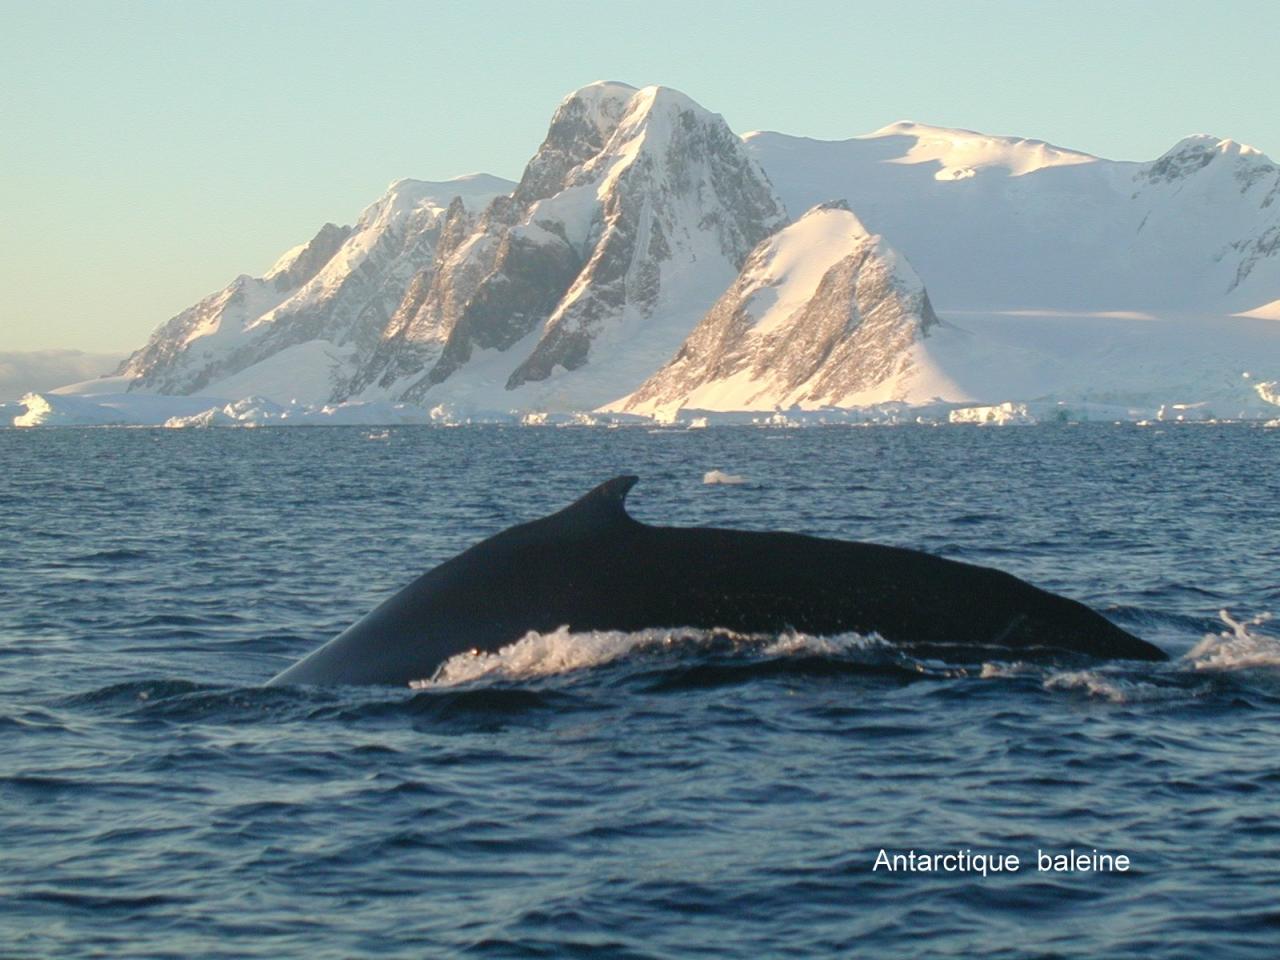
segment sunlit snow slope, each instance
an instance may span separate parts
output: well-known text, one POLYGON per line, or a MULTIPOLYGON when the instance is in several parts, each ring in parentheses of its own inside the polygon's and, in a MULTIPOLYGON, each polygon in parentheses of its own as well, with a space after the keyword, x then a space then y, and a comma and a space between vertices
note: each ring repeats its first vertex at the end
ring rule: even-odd
POLYGON ((864 223, 905 255, 924 278, 938 309, 1115 311, 1194 310, 1217 314, 1245 311, 1276 300, 1280 286, 1280 171, 1263 153, 1233 141, 1204 136, 1188 137, 1150 163, 1110 161, 1032 141, 902 123, 844 141, 821 141, 775 133, 749 133, 744 139, 789 208, 797 211, 835 197, 845 198, 864 223))

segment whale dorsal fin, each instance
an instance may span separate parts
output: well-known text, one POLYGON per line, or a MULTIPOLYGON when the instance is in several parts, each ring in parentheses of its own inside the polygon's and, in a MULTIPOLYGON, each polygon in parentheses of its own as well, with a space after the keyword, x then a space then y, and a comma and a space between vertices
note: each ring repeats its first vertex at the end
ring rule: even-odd
POLYGON ((621 475, 604 482, 567 507, 546 518, 562 532, 569 534, 585 533, 615 524, 632 524, 636 522, 626 513, 625 502, 627 494, 640 478, 634 475, 621 475))

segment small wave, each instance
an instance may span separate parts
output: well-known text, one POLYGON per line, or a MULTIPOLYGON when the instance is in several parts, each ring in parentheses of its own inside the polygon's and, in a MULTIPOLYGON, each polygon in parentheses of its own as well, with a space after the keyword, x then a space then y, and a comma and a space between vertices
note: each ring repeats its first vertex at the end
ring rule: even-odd
POLYGON ((1264 612, 1246 620, 1235 620, 1227 610, 1219 610, 1219 617, 1228 629, 1212 634, 1207 634, 1183 659, 1179 665, 1197 670, 1227 671, 1274 667, 1280 666, 1280 639, 1260 632, 1259 628, 1273 619, 1271 612, 1264 612))
POLYGON ((83 792, 84 784, 79 778, 20 773, 0 776, 0 792, 8 791, 19 792, 39 797, 52 797, 59 794, 77 794, 83 792))
POLYGON ((68 558, 68 563, 72 564, 95 563, 115 563, 149 559, 149 554, 145 551, 119 548, 103 550, 74 556, 68 558))
POLYGON ((844 656, 857 655, 872 651, 879 653, 897 649, 878 634, 863 635, 852 633, 830 636, 817 636, 795 632, 780 635, 761 651, 767 656, 809 655, 830 656, 844 656))
POLYGON ((1119 604, 1108 605, 1104 611, 1106 616, 1131 632, 1144 637, 1154 631, 1166 631, 1173 635, 1200 634, 1211 628, 1218 622, 1217 618, 1165 610, 1154 607, 1119 604))
POLYGON ((245 620, 240 614, 229 612, 211 612, 197 615, 174 613, 148 615, 133 622, 132 626, 139 629, 153 627, 197 627, 228 624, 237 624, 245 620))
POLYGON ((979 525, 987 523, 997 522, 1006 519, 997 514, 985 513, 968 513, 951 517, 947 519, 947 523, 958 526, 970 526, 979 525))
POLYGON ((557 691, 537 690, 516 686, 495 685, 461 689, 450 689, 442 686, 431 690, 419 688, 416 694, 406 699, 400 691, 390 698, 382 694, 378 698, 361 702, 340 702, 321 705, 307 715, 310 720, 337 720, 345 723, 399 717, 430 723, 457 723, 470 729, 479 724, 482 729, 492 729, 494 725, 547 712, 568 712, 576 702, 557 691))
POLYGON ((876 669, 886 668, 893 672, 904 672, 937 678, 970 676, 970 670, 965 666, 948 663, 944 658, 922 655, 928 648, 915 648, 909 651, 885 639, 875 632, 865 635, 852 632, 838 635, 818 636, 797 632, 789 632, 776 638, 765 646, 761 652, 765 657, 782 658, 819 658, 876 669))
POLYGON ((634 676, 644 691, 650 693, 676 693, 763 682, 789 682, 816 679, 844 679, 905 682, 921 679, 922 669, 890 657, 880 660, 850 659, 809 654, 800 654, 773 658, 757 657, 753 658, 717 656, 689 663, 682 663, 634 676))
POLYGON ((1177 684, 1165 684, 1115 675, 1102 670, 1079 670, 1052 673, 1043 682, 1044 689, 1051 691, 1069 691, 1082 693, 1091 698, 1119 704, 1160 702, 1174 700, 1184 700, 1204 695, 1209 691, 1204 687, 1190 689, 1177 684))
POLYGON ((1005 662, 999 661, 983 663, 978 674, 981 679, 994 679, 1013 678, 1031 676, 1042 676, 1045 672, 1044 667, 1022 661, 1005 662))
MULTIPOLYGON (((1246 620, 1237 620, 1225 609, 1218 616, 1227 629, 1205 635, 1193 649, 1174 662, 1136 668, 1131 664, 1078 665, 1073 669, 1064 669, 1064 664, 1038 664, 1022 660, 1010 662, 995 661, 984 663, 978 675, 983 679, 1030 677, 1048 691, 1072 692, 1112 703, 1145 703, 1192 700, 1237 689, 1235 685, 1216 680, 1205 674, 1237 672, 1280 667, 1280 639, 1261 632, 1259 628, 1271 620, 1271 613, 1263 613, 1246 620)), ((1191 617, 1175 617, 1143 613, 1149 622, 1170 621, 1180 626, 1204 629, 1205 621, 1191 617)), ((1132 621, 1140 618, 1129 607, 1130 616, 1118 619, 1132 621)))
POLYGON ((1186 702, 1212 696, 1216 686, 1174 664, 1135 665, 1116 663, 1070 669, 1057 666, 1019 660, 1010 662, 994 661, 984 663, 977 675, 982 680, 1004 680, 1028 682, 1045 691, 1081 695, 1089 699, 1115 704, 1186 702))
POLYGON ((126 715, 134 719, 170 723, 201 722, 216 722, 236 724, 254 724, 273 717, 283 719, 297 716, 300 709, 298 697, 289 689, 262 687, 227 687, 215 688, 204 686, 180 695, 156 698, 139 696, 139 701, 126 715))
POLYGON ((139 894, 135 895, 98 893, 84 893, 76 891, 37 888, 19 893, 16 898, 20 901, 51 904, 64 908, 78 909, 98 914, 104 911, 143 911, 151 908, 186 904, 192 901, 192 897, 172 893, 160 894, 139 894))
POLYGON ((207 688, 193 682, 174 679, 159 679, 147 681, 137 681, 114 684, 88 691, 67 696, 61 701, 62 705, 70 707, 120 706, 131 707, 151 701, 158 701, 190 694, 207 688))
POLYGON ((296 715, 303 706, 296 692, 283 688, 215 686, 174 679, 158 678, 153 680, 126 682, 66 696, 60 702, 62 706, 120 715, 134 720, 166 723, 199 722, 256 723, 267 717, 296 715))
POLYGON ((748 482, 747 478, 743 476, 732 474, 718 470, 712 470, 705 473, 702 481, 704 485, 742 485, 748 482))

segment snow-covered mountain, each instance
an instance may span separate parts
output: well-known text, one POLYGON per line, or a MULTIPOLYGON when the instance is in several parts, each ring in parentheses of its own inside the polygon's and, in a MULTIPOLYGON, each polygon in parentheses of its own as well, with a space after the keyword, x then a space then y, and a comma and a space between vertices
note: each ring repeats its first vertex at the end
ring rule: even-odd
POLYGON ((1193 310, 1215 313, 1243 312, 1277 300, 1280 279, 1280 169, 1260 151, 1231 141, 1200 135, 1184 139, 1155 161, 1144 163, 1110 161, 1034 141, 898 122, 866 136, 840 141, 821 141, 769 132, 747 134, 745 140, 790 209, 802 209, 834 197, 845 197, 865 224, 905 254, 927 282, 939 311, 1062 310, 1078 311, 1193 310))
POLYGON ((591 408, 638 384, 679 345, 697 319, 732 280, 751 248, 785 222, 785 213, 768 182, 722 119, 670 88, 597 83, 570 94, 557 109, 547 136, 512 195, 495 200, 472 232, 460 228, 442 247, 434 276, 403 303, 372 359, 351 380, 349 395, 384 395, 420 402, 437 399, 491 408, 545 406, 591 408))
POLYGON ((566 96, 518 184, 483 175, 440 183, 399 180, 349 228, 328 224, 259 278, 244 276, 165 323, 114 377, 65 389, 82 395, 124 390, 236 400, 251 395, 306 402, 407 403, 456 412, 706 408, 851 405, 889 400, 983 402, 1059 395, 1184 401, 1203 388, 1228 403, 1256 397, 1248 377, 1279 380, 1280 255, 1280 168, 1252 147, 1204 136, 1187 138, 1152 163, 1110 161, 1035 141, 902 122, 851 140, 825 142, 773 133, 733 134, 722 119, 673 89, 601 82, 566 96), (818 207, 789 227, 786 213, 818 207))
POLYGON ((673 358, 633 393, 609 406, 609 410, 667 416, 682 408, 719 411, 857 406, 901 399, 913 384, 918 345, 938 323, 924 286, 909 265, 878 236, 869 234, 847 205, 839 201, 815 207, 799 220, 758 245, 731 286, 695 328, 673 358))
POLYGON ((488 408, 597 406, 636 386, 668 357, 733 278, 752 247, 787 221, 785 211, 762 172, 723 119, 670 88, 596 82, 563 100, 518 185, 483 176, 443 184, 399 181, 349 229, 329 225, 261 278, 244 277, 169 321, 120 370, 136 390, 230 396, 258 393, 315 400, 382 399, 457 403, 488 408))
POLYGON ((354 228, 325 224, 311 241, 289 251, 262 277, 243 276, 163 324, 144 347, 123 362, 117 375, 132 380, 132 388, 167 394, 209 393, 214 395, 280 392, 312 399, 328 399, 350 363, 374 348, 414 276, 431 264, 452 200, 459 209, 474 208, 513 188, 511 182, 482 174, 439 183, 400 179, 362 213, 354 228))

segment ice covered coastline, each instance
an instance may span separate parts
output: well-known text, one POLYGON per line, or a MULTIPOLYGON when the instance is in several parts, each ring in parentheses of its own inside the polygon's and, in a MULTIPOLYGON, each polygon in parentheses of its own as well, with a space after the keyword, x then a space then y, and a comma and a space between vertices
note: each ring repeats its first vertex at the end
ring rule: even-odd
POLYGON ((443 404, 429 408, 406 403, 379 401, 332 403, 280 403, 256 395, 234 401, 209 397, 180 397, 140 394, 65 395, 54 393, 30 393, 16 403, 0 403, 0 425, 18 427, 150 427, 183 428, 356 425, 360 426, 500 424, 552 427, 576 427, 750 425, 765 427, 794 427, 839 425, 1018 426, 1070 422, 1224 422, 1248 420, 1280 424, 1280 397, 1273 382, 1263 382, 1250 394, 1228 401, 1141 403, 1049 399, 981 404, 940 401, 914 404, 889 402, 858 407, 753 411, 721 411, 686 409, 663 412, 654 417, 591 411, 560 412, 482 409, 443 404))

